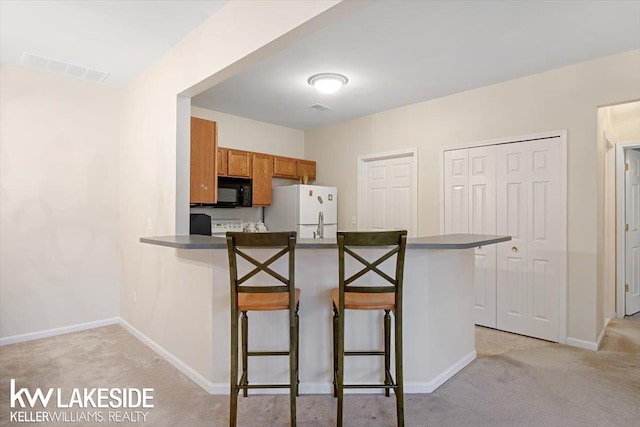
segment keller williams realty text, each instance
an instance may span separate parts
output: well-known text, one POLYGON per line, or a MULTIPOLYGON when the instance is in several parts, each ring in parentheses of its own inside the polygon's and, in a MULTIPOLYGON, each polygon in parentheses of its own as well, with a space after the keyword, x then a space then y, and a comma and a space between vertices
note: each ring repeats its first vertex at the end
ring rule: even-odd
POLYGON ((12 411, 10 414, 10 421, 14 423, 24 422, 25 423, 78 423, 76 422, 88 423, 95 422, 100 423, 104 422, 117 423, 124 422, 133 423, 146 422, 146 418, 149 412, 135 411, 95 411, 79 412, 63 411, 59 412, 37 411, 30 412, 28 411, 12 411))
POLYGON ((33 408, 38 406, 37 411, 27 411, 21 410, 11 411, 10 418, 12 422, 104 422, 145 422, 149 411, 131 410, 138 409, 154 408, 153 397, 153 388, 74 388, 69 392, 65 393, 61 388, 49 388, 44 391, 40 388, 36 388, 31 391, 27 388, 17 388, 15 379, 10 380, 10 408, 33 408), (50 404, 57 409, 72 409, 65 411, 53 411, 47 410, 50 404), (90 411, 102 408, 108 409, 108 411, 90 411), (89 409, 89 411, 79 411, 83 409, 89 409), (113 409, 123 409, 117 412, 113 409))

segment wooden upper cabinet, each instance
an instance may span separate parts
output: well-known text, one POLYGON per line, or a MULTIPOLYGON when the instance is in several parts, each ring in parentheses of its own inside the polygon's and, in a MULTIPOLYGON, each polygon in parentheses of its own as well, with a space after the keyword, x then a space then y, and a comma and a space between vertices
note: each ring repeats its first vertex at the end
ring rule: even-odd
POLYGON ((304 160, 297 159, 297 174, 298 178, 302 178, 306 175, 309 180, 316 180, 316 161, 304 160))
POLYGON ((228 151, 226 148, 218 147, 217 152, 217 176, 226 176, 228 173, 228 151))
POLYGON ((217 175, 222 176, 253 178, 254 196, 253 205, 266 206, 271 204, 271 196, 270 187, 268 193, 260 188, 261 183, 256 183, 256 179, 265 180, 267 169, 270 173, 269 178, 269 185, 272 177, 295 179, 301 179, 306 175, 308 179, 312 181, 316 179, 316 161, 279 156, 263 153, 251 152, 221 147, 217 147, 217 175), (268 168, 265 162, 269 162, 268 168), (257 166, 259 170, 255 170, 257 166))
POLYGON ((253 206, 267 206, 271 205, 272 195, 273 157, 271 155, 259 153, 252 153, 252 179, 253 185, 252 202, 253 206))
POLYGON ((293 158, 290 158, 278 156, 273 156, 273 176, 277 177, 288 178, 298 178, 297 169, 297 160, 293 158))
POLYGON ((239 150, 227 149, 227 175, 234 177, 242 177, 251 178, 251 152, 241 151, 239 150))
POLYGON ((191 117, 190 140, 190 203, 215 203, 217 200, 217 186, 216 163, 215 159, 217 148, 217 127, 216 122, 191 117))

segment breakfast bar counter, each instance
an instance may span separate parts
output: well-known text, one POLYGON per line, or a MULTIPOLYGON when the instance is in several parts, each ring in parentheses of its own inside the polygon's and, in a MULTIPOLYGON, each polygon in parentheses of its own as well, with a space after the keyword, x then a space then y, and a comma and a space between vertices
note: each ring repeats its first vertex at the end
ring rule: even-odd
MULTIPOLYGON (((405 261, 404 284, 404 372, 406 393, 430 393, 476 358, 473 308, 474 294, 474 248, 509 241, 509 236, 452 234, 408 239, 405 261)), ((338 273, 337 245, 335 239, 298 239, 295 256, 296 269, 295 284, 300 290, 300 394, 332 393, 332 309, 330 290, 337 287, 338 273)), ((193 235, 179 236, 144 237, 139 240, 143 243, 173 248, 179 251, 202 250, 211 251, 209 259, 213 266, 211 279, 212 285, 211 317, 213 324, 213 393, 228 393, 229 369, 230 291, 226 239, 218 237, 193 235)), ((275 350, 287 347, 287 312, 251 312, 249 344, 251 350, 275 350)), ((368 350, 382 347, 382 315, 377 312, 346 311, 346 334, 347 350, 368 350)), ((252 382, 286 382, 288 377, 287 358, 268 357, 251 360, 252 382)), ((381 377, 383 360, 371 358, 349 358, 346 362, 346 380, 364 382, 381 377)), ((275 263, 274 271, 286 267, 275 263)), ((380 250, 370 249, 373 257, 380 250)), ((358 267, 347 263, 347 269, 358 267)), ((371 277, 371 284, 379 280, 371 277)))
MULTIPOLYGON (((446 235, 442 235, 412 238, 407 238, 407 249, 465 249, 508 241, 511 237, 505 236, 486 235, 472 234, 450 234, 446 235)), ((170 236, 148 237, 139 238, 141 242, 180 249, 226 249, 226 239, 223 237, 218 237, 198 235, 174 235, 170 236)), ((337 248, 336 238, 312 239, 297 239, 296 249, 321 248, 337 248)))

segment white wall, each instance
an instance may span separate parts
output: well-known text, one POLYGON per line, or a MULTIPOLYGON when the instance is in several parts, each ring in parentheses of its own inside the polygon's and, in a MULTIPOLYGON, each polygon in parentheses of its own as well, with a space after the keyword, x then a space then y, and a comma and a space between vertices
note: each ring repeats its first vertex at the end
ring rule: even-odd
POLYGON ((619 143, 635 141, 640 138, 640 101, 635 101, 607 107, 611 114, 612 126, 611 131, 611 135, 614 143, 619 143))
POLYGON ((121 93, 113 89, 20 67, 0 65, 0 142, 0 253, 0 337, 4 338, 116 317, 118 313, 118 291, 121 280, 120 255, 117 239, 118 197, 118 159, 120 128, 121 93))
POLYGON ((304 158, 304 131, 285 127, 250 119, 192 106, 191 116, 199 118, 218 122, 218 142, 219 146, 238 149, 299 158, 304 158))
MULTIPOLYGON (((296 30, 292 35, 287 33, 339 2, 333 1, 234 1, 226 4, 219 12, 188 36, 126 89, 126 93, 120 164, 120 239, 123 253, 124 283, 121 294, 121 315, 125 320, 187 365, 204 385, 228 371, 228 360, 213 360, 213 327, 218 339, 228 343, 228 323, 213 325, 212 316, 213 298, 224 298, 224 294, 213 292, 213 286, 228 286, 228 277, 222 277, 212 263, 212 251, 183 251, 139 243, 140 236, 175 234, 177 166, 179 148, 175 140, 184 136, 177 126, 178 95, 197 85, 198 90, 206 89, 199 82, 206 79, 210 83, 229 71, 228 66, 247 66, 261 58, 259 54, 248 56, 271 42, 282 36, 276 43, 287 44, 304 35, 304 31, 296 30), (137 291, 137 303, 133 302, 132 294, 137 291)), ((305 29, 327 19, 335 19, 343 4, 305 25, 305 29)))
POLYGON ((600 59, 396 109, 305 132, 305 154, 318 162, 318 184, 335 185, 340 188, 339 227, 346 229, 356 227, 350 225, 350 217, 356 215, 357 155, 415 147, 419 149, 419 218, 418 231, 421 236, 439 233, 439 151, 442 147, 568 128, 568 235, 569 254, 568 337, 595 343, 599 330, 596 325, 596 305, 601 304, 596 295, 596 227, 597 199, 596 195, 597 173, 597 106, 640 98, 640 50, 600 59))

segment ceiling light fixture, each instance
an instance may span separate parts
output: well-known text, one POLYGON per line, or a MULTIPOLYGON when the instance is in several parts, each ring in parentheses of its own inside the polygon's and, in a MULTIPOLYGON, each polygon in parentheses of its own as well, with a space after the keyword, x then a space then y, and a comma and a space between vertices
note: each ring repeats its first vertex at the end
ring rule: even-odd
POLYGON ((310 85, 316 88, 320 92, 324 94, 331 94, 336 92, 343 86, 347 84, 348 80, 346 76, 340 74, 332 73, 322 73, 311 76, 307 81, 310 85))

